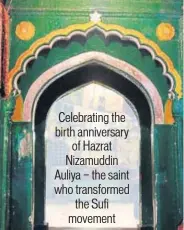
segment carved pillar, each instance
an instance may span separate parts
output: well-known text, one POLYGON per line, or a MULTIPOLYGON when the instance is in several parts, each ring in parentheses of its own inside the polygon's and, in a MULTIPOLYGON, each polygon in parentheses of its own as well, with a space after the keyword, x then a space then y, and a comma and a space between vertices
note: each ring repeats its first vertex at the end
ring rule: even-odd
POLYGON ((1 94, 3 97, 7 95, 6 93, 8 86, 7 82, 9 67, 9 16, 7 11, 4 5, 2 0, 0 0, 0 48, 1 46, 0 53, 0 86, 1 94))

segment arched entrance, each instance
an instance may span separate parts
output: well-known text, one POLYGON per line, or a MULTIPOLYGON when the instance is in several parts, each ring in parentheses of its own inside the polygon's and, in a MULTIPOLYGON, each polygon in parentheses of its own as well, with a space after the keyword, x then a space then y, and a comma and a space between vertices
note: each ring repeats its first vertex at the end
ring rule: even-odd
POLYGON ((67 228, 75 226, 80 228, 137 228, 140 222, 140 207, 141 201, 139 198, 140 138, 140 126, 137 112, 128 99, 114 90, 106 87, 95 82, 91 82, 67 93, 54 102, 49 111, 46 120, 45 143, 46 186, 45 199, 45 221, 49 224, 49 228, 58 229, 67 228), (74 115, 88 115, 98 117, 100 121, 94 120, 94 122, 61 122, 59 116, 62 120, 65 116, 63 112, 68 116, 74 115), (87 148, 89 143, 104 143, 110 146, 110 151, 94 151, 87 148), (125 116, 124 122, 112 122, 111 118, 112 114, 117 114, 125 116), (121 130, 121 134, 116 136, 113 134, 99 135, 95 132, 103 131, 112 132, 121 130), (89 207, 75 206, 78 199, 83 202, 89 202, 89 207), (82 143, 77 151, 73 150, 72 146, 79 142, 82 143), (84 222, 89 216, 94 218, 93 223, 84 222), (73 159, 82 160, 82 165, 73 163, 73 159), (108 164, 102 163, 98 164, 99 159, 106 159, 108 164), (124 188, 124 194, 119 193, 119 188, 124 188), (99 223, 103 217, 107 223, 99 223), (79 190, 83 190, 84 194, 79 194, 79 190), (100 174, 104 176, 101 180, 99 177, 100 174), (83 148, 83 143, 88 144, 83 148), (98 194, 95 193, 98 188, 99 190, 98 194), (98 207, 97 199, 100 203, 98 207), (94 164, 90 162, 95 160, 94 164))
POLYGON ((141 130, 140 167, 141 179, 140 183, 141 205, 141 220, 140 225, 144 227, 147 226, 153 228, 155 224, 154 219, 154 194, 153 196, 154 187, 152 153, 152 126, 154 118, 153 108, 150 105, 144 93, 140 89, 141 87, 135 82, 130 81, 125 74, 116 72, 108 68, 98 64, 86 64, 86 65, 66 74, 52 82, 52 84, 48 85, 38 99, 35 109, 34 129, 35 133, 35 143, 34 160, 35 164, 34 179, 34 223, 35 227, 44 225, 45 218, 44 214, 45 204, 45 144, 44 135, 46 124, 46 117, 49 110, 53 103, 62 95, 75 88, 93 81, 98 82, 111 88, 114 89, 126 97, 136 108, 139 117, 141 130))
MULTIPOLYGON (((158 41, 154 35, 158 20, 153 19, 155 25, 150 27, 150 17, 145 26, 138 12, 138 20, 131 21, 128 15, 123 19, 124 15, 110 13, 112 9, 110 4, 109 12, 105 13, 105 21, 109 21, 110 24, 103 23, 98 13, 96 19, 92 16, 89 23, 83 23, 88 18, 86 8, 83 16, 79 17, 75 13, 56 15, 56 20, 50 21, 50 17, 42 18, 44 25, 53 24, 48 30, 41 23, 37 13, 33 16, 37 22, 35 37, 29 41, 20 41, 16 39, 14 29, 23 19, 19 11, 15 15, 16 20, 12 20, 11 32, 12 38, 10 61, 10 74, 5 73, 2 77, 2 94, 7 98, 0 101, 1 113, 0 119, 3 127, 0 131, 2 153, 2 163, 0 172, 3 184, 0 196, 2 200, 2 220, 0 224, 2 229, 8 228, 17 230, 34 229, 32 228, 45 229, 44 203, 45 183, 45 149, 43 135, 45 128, 45 117, 52 105, 60 95, 70 90, 94 80, 95 76, 84 79, 78 80, 79 69, 89 65, 94 64, 112 72, 113 78, 108 76, 96 80, 126 96, 136 108, 141 118, 141 136, 144 143, 141 147, 141 168, 142 178, 141 183, 142 213, 141 224, 146 230, 150 226, 159 229, 175 229, 182 218, 182 173, 181 160, 182 145, 181 141, 182 129, 182 100, 178 101, 182 96, 181 78, 179 74, 181 71, 178 60, 178 49, 172 49, 172 44, 179 43, 179 23, 177 27, 175 40, 165 43, 158 41), (52 87, 58 79, 61 79, 60 89, 52 87), (124 78, 131 84, 125 84, 125 80, 119 81, 117 76, 124 78), (73 83, 67 79, 74 74, 73 83), (32 143, 32 137, 36 138, 36 148, 34 139, 32 143), (83 24, 73 24, 75 21, 83 24), (37 31, 40 26, 42 32, 37 31), (133 92, 127 92, 128 88, 133 92), (147 29, 150 28, 149 35, 147 29), (163 114, 164 105, 165 109, 163 114)), ((115 4, 119 12, 119 4, 115 4)), ((29 21, 33 19, 31 14, 29 21)), ((4 63, 5 69, 8 63, 4 63)), ((105 8, 101 8, 103 13, 105 8)))

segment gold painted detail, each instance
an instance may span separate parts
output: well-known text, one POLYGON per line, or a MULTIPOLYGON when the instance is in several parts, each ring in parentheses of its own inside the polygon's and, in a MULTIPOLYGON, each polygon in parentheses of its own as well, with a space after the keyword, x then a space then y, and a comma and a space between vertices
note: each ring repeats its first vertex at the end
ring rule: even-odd
POLYGON ((20 55, 15 65, 11 71, 9 73, 9 78, 7 90, 7 95, 9 95, 12 89, 12 82, 15 76, 24 72, 24 64, 28 58, 33 57, 36 59, 36 52, 40 47, 49 46, 55 37, 61 36, 65 37, 69 35, 73 32, 78 32, 76 31, 84 32, 84 33, 93 28, 97 27, 101 29, 105 32, 111 32, 115 31, 124 36, 129 36, 134 37, 138 39, 141 45, 147 46, 151 48, 154 52, 156 57, 160 57, 163 60, 167 67, 168 72, 175 80, 175 91, 180 99, 182 96, 182 89, 181 78, 179 74, 175 68, 171 60, 160 48, 156 43, 148 39, 141 33, 135 30, 131 29, 127 29, 119 25, 110 24, 106 24, 102 22, 91 22, 93 21, 83 24, 77 24, 69 26, 65 28, 56 30, 41 38, 35 41, 30 47, 30 48, 20 55))
POLYGON ((16 36, 21 40, 27 41, 34 37, 35 33, 35 27, 31 22, 27 21, 23 21, 19 23, 16 28, 16 36))
POLYGON ((175 30, 173 26, 169 23, 163 23, 159 24, 156 30, 156 34, 157 36, 160 41, 168 41, 172 39, 175 35, 175 30))
POLYGON ((22 121, 23 115, 23 99, 21 95, 18 95, 16 99, 15 107, 12 117, 11 116, 12 121, 22 121))
POLYGON ((168 99, 165 105, 164 119, 164 123, 167 124, 173 124, 175 121, 173 115, 172 109, 173 105, 173 100, 169 99, 168 99))

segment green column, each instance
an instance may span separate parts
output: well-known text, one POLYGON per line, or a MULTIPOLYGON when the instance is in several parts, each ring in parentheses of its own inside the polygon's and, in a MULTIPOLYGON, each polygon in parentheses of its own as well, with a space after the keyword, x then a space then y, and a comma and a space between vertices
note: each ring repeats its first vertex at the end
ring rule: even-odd
POLYGON ((10 170, 10 161, 11 163, 10 153, 11 139, 10 141, 11 133, 11 117, 13 110, 15 102, 14 98, 12 97, 9 98, 5 100, 1 98, 0 99, 0 229, 4 230, 8 229, 9 217, 9 200, 10 180, 10 176, 9 178, 10 170))
POLYGON ((169 229, 176 230, 177 228, 177 222, 178 208, 177 204, 178 182, 177 174, 176 170, 177 166, 177 127, 174 125, 156 125, 154 131, 154 154, 155 176, 155 180, 156 192, 155 196, 157 205, 157 230, 169 229))
POLYGON ((176 168, 177 178, 177 200, 178 212, 177 217, 178 225, 183 218, 183 99, 179 100, 176 100, 174 101, 173 112, 175 120, 175 124, 177 128, 177 132, 176 134, 177 140, 176 144, 177 150, 176 154, 177 162, 176 168))
POLYGON ((33 163, 32 152, 32 140, 33 142, 32 133, 32 127, 31 123, 18 122, 12 124, 12 148, 11 155, 12 159, 11 176, 11 207, 10 211, 11 215, 10 216, 11 230, 27 230, 32 229, 32 201, 33 197, 32 192, 32 170, 33 166, 32 161, 33 163))

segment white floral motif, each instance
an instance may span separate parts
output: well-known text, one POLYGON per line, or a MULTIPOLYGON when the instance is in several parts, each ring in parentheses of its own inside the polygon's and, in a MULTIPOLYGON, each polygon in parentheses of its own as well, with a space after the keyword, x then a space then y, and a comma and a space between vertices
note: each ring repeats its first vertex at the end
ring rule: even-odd
POLYGON ((90 14, 90 20, 95 23, 97 23, 101 21, 101 14, 99 14, 96 10, 94 13, 90 14))

